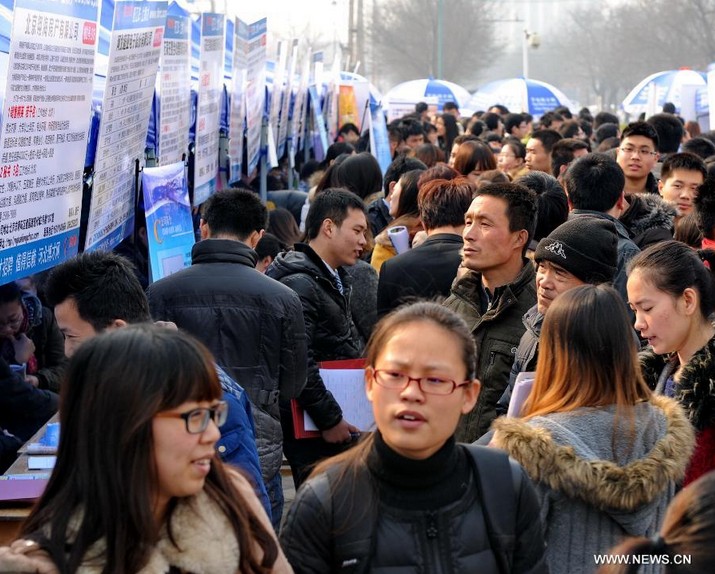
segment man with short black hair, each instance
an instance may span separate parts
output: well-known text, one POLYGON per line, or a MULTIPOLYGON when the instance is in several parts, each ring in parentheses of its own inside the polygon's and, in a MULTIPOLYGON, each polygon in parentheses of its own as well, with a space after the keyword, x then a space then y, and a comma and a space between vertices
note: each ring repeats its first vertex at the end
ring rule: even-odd
POLYGON ((551 154, 554 144, 563 138, 558 132, 552 129, 540 129, 533 132, 529 140, 526 145, 526 156, 525 161, 527 168, 531 171, 542 171, 551 175, 551 154))
MULTIPOLYGON (((103 332, 131 325, 151 321, 149 303, 129 260, 115 253, 99 251, 81 253, 53 268, 46 279, 45 290, 48 303, 54 307, 58 324, 65 337, 65 352, 68 357, 73 355, 83 343, 103 332)), ((270 516, 271 506, 263 479, 257 450, 251 406, 243 389, 218 367, 217 372, 223 392, 223 400, 229 404, 229 414, 226 422, 221 428, 221 437, 216 448, 223 461, 240 466, 251 478, 264 507, 270 516)))
POLYGON ((306 479, 313 465, 322 459, 342 452, 350 443, 358 429, 344 419, 341 407, 326 388, 319 372, 318 362, 325 361, 360 358, 363 353, 365 342, 360 335, 352 316, 350 303, 352 288, 349 276, 343 267, 356 264, 366 244, 367 221, 363 202, 358 196, 344 189, 330 188, 317 194, 310 207, 306 222, 306 243, 297 243, 294 250, 279 255, 267 271, 268 275, 294 291, 301 300, 308 343, 308 372, 306 386, 297 398, 297 402, 311 417, 322 434, 320 438, 296 440, 289 404, 281 403, 285 453, 291 467, 296 488, 306 479))
POLYGON ((553 146, 551 152, 551 163, 552 173, 555 178, 561 182, 563 175, 573 161, 589 153, 590 151, 588 143, 581 139, 573 138, 566 138, 556 142, 553 146))
POLYGON ((646 122, 654 128, 658 135, 658 146, 657 150, 660 154, 659 161, 653 168, 653 172, 656 178, 660 179, 660 170, 662 163, 666 158, 670 154, 678 152, 685 132, 684 125, 678 117, 669 113, 660 113, 649 117, 646 122))
POLYGON ((649 123, 639 121, 630 123, 623 131, 621 143, 617 151, 616 160, 625 175, 625 193, 657 193, 657 178, 651 173, 658 160, 659 136, 656 130, 649 123))
POLYGON ((524 117, 521 113, 508 113, 504 119, 504 131, 505 135, 511 136, 521 141, 527 134, 528 127, 524 117))
POLYGON ((663 163, 661 171, 661 178, 658 184, 658 190, 663 199, 676 208, 676 220, 692 212, 695 198, 697 197, 699 187, 707 177, 707 169, 702 159, 691 153, 685 152, 669 155, 663 163))
POLYGON ((410 119, 401 123, 401 128, 403 132, 404 143, 411 148, 415 149, 424 143, 425 137, 424 131, 421 122, 410 119))
POLYGON ((202 341, 214 355, 217 362, 245 389, 253 404, 259 453, 264 477, 273 508, 273 523, 280 520, 283 503, 280 469, 282 462, 282 438, 278 400, 295 398, 301 391, 305 383, 307 360, 305 328, 300 300, 293 291, 255 269, 258 256, 254 250, 267 224, 267 210, 255 193, 239 190, 229 189, 216 192, 203 205, 200 229, 202 240, 193 246, 191 266, 156 282, 148 290, 149 304, 155 319, 173 322, 202 341))
POLYGON ((640 250, 630 238, 628 231, 618 218, 628 207, 624 195, 625 177, 622 170, 616 162, 605 154, 593 153, 576 160, 565 173, 563 181, 571 209, 569 220, 582 217, 591 217, 610 221, 614 224, 618 237, 618 258, 617 269, 614 279, 614 287, 621 295, 626 303, 628 301, 626 289, 626 265, 640 250))
POLYGON ((479 189, 465 216, 463 266, 469 270, 453 284, 450 297, 443 304, 463 316, 469 326, 479 350, 477 376, 482 386, 477 406, 462 418, 457 433, 457 441, 473 442, 487 431, 496 414, 495 407, 506 387, 518 343, 524 332, 523 315, 536 301, 533 264, 524 257, 536 224, 536 194, 518 183, 484 185, 479 189))

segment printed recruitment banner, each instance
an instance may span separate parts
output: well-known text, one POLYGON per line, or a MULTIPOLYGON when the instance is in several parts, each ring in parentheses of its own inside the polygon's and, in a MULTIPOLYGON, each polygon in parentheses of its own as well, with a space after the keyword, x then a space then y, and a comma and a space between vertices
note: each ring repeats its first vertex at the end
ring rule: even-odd
POLYGON ((283 96, 281 105, 280 120, 278 132, 277 149, 277 157, 281 158, 285 153, 291 114, 292 114, 291 106, 291 102, 298 51, 298 39, 293 39, 288 59, 288 72, 283 96))
POLYGON ((167 12, 166 0, 148 1, 125 0, 115 2, 107 77, 102 106, 102 113, 96 154, 94 178, 85 250, 110 250, 126 237, 133 227, 135 188, 135 162, 143 157, 167 12))
POLYGON ((195 240, 194 236, 190 202, 183 161, 174 164, 152 168, 145 168, 142 173, 142 185, 146 217, 151 277, 153 282, 191 265, 191 251, 195 240))
POLYGON ((309 46, 305 51, 300 77, 300 81, 296 95, 294 105, 292 128, 292 135, 291 148, 289 151, 290 156, 294 157, 297 151, 305 145, 305 124, 307 96, 308 87, 310 76, 311 60, 312 56, 309 46))
POLYGON ((360 125, 361 121, 357 104, 355 91, 352 85, 341 85, 339 87, 338 114, 338 126, 341 127, 347 123, 352 123, 360 129, 360 125))
POLYGON ((172 3, 168 9, 157 89, 159 100, 159 165, 166 165, 181 161, 183 156, 188 152, 190 120, 191 90, 191 66, 190 53, 191 41, 190 37, 191 29, 190 14, 176 3, 172 3))
POLYGON ((97 42, 98 0, 16 0, 14 14, 0 136, 0 285, 49 268, 77 253, 82 195, 82 178, 89 126, 95 51, 97 42))
POLYGON ((225 27, 224 15, 215 13, 203 13, 201 24, 200 63, 196 126, 196 140, 194 162, 194 205, 199 205, 211 196, 217 189, 219 142, 220 107, 224 65, 225 27))
POLYGON ((229 182, 233 183, 241 180, 241 175, 243 159, 244 139, 246 108, 246 101, 245 97, 249 42, 249 25, 236 17, 235 24, 232 92, 231 103, 230 130, 229 152, 230 160, 230 175, 229 182))
POLYGON ((253 173, 258 164, 261 152, 260 148, 262 123, 265 103, 265 71, 266 53, 267 19, 263 18, 249 25, 249 39, 246 87, 247 154, 248 158, 247 172, 249 176, 253 173))
POLYGON ((287 60, 287 54, 289 49, 286 42, 282 41, 278 41, 276 63, 274 71, 273 78, 270 101, 269 122, 269 128, 272 132, 272 142, 276 145, 279 140, 279 122, 283 121, 280 115, 283 94, 285 86, 285 71, 287 60))
POLYGON ((371 153, 375 156, 379 164, 384 175, 392 160, 390 150, 390 146, 385 117, 382 106, 378 103, 369 103, 370 111, 368 116, 370 135, 370 145, 371 153))
POLYGON ((312 84, 309 88, 310 104, 313 114, 313 148, 316 161, 321 161, 324 159, 328 146, 327 132, 323 115, 321 105, 316 86, 312 84))

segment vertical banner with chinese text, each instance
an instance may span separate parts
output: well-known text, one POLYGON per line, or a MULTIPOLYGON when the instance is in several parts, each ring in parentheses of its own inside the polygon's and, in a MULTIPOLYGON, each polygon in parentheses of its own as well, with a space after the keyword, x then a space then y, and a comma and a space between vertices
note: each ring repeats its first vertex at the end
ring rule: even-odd
POLYGON ((143 159, 146 139, 167 12, 167 2, 163 0, 150 1, 124 0, 115 3, 108 67, 96 155, 94 178, 85 250, 110 250, 132 231, 134 218, 136 161, 143 159))
POLYGON ((16 0, 14 14, 0 136, 0 285, 49 268, 77 253, 82 195, 82 178, 89 126, 95 53, 98 33, 98 0, 16 0))

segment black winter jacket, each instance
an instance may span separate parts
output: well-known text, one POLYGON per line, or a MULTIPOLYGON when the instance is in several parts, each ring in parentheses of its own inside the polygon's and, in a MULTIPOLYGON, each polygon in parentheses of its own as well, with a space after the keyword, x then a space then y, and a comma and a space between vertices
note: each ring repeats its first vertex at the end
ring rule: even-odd
POLYGON ((264 476, 268 480, 279 471, 282 461, 282 437, 278 399, 290 399, 299 395, 305 383, 306 373, 306 348, 305 329, 300 302, 294 292, 256 270, 257 253, 239 241, 223 239, 206 239, 194 245, 192 252, 192 265, 151 285, 147 292, 153 319, 173 322, 202 341, 214 355, 217 363, 247 392, 253 406, 258 450, 264 476))
POLYGON ((315 251, 306 244, 297 243, 294 251, 279 254, 267 271, 268 275, 289 287, 299 295, 302 304, 308 343, 308 376, 305 388, 298 398, 299 403, 311 417, 321 431, 337 425, 342 418, 342 410, 330 392, 326 390, 319 373, 317 362, 346 359, 354 359, 362 356, 365 342, 360 335, 352 318, 350 302, 352 288, 349 274, 342 268, 338 269, 343 287, 342 295, 335 286, 329 270, 315 251))
MULTIPOLYGON (((366 500, 350 500, 352 492, 338 493, 332 489, 354 488, 355 479, 321 483, 322 475, 309 479, 299 490, 287 516, 280 538, 283 549, 296 574, 320 574, 367 571, 361 559, 354 557, 355 565, 338 564, 348 556, 359 555, 365 547, 369 547, 369 571, 373 574, 499 574, 498 560, 491 545, 475 474, 466 451, 451 440, 427 460, 413 460, 402 457, 383 444, 378 435, 365 465, 359 472, 367 473, 373 494, 366 500), (344 523, 364 522, 365 505, 377 504, 373 525, 366 524, 362 539, 340 540, 344 523), (351 508, 344 513, 339 501, 344 495, 351 508), (333 511, 333 504, 341 507, 333 511)), ((542 574, 546 572, 542 524, 539 517, 539 505, 533 485, 518 465, 514 464, 511 469, 522 474, 515 497, 516 520, 513 545, 505 558, 512 574, 542 574)), ((489 506, 493 510, 500 505, 491 501, 489 506)))

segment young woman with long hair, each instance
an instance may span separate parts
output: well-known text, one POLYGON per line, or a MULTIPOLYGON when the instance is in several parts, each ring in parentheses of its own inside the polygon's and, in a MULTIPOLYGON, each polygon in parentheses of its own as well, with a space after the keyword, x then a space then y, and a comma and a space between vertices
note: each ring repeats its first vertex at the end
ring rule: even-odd
POLYGON ((267 517, 247 480, 236 471, 225 468, 214 451, 227 412, 211 355, 197 340, 179 332, 142 324, 106 333, 84 343, 71 359, 62 389, 60 419, 61 431, 57 461, 46 489, 22 528, 23 538, 1 552, 0 571, 122 574, 182 572, 221 574, 290 572, 267 517), (21 570, 22 561, 29 561, 34 568, 21 570))
POLYGON ((697 434, 696 447, 685 478, 685 484, 715 468, 715 328, 712 322, 712 315, 715 310, 715 284, 712 273, 715 262, 712 252, 695 250, 677 241, 659 242, 643 251, 630 261, 627 286, 629 302, 635 314, 635 328, 648 343, 648 348, 641 353, 640 358, 644 378, 648 384, 658 394, 674 397, 683 407, 697 434))
POLYGON ((356 447, 320 464, 297 494, 281 533, 281 543, 296 573, 329 573, 350 567, 352 572, 436 572, 449 563, 451 573, 545 572, 543 540, 533 488, 517 464, 510 464, 502 453, 479 451, 486 455, 498 455, 509 476, 497 476, 497 465, 477 468, 474 457, 464 445, 455 444, 454 433, 460 416, 475 407, 480 385, 474 377, 476 365, 475 344, 463 319, 437 303, 422 302, 399 308, 379 322, 366 349, 365 389, 374 411, 376 431, 356 447), (516 515, 512 532, 502 532, 512 543, 503 547, 494 542, 490 529, 499 517, 487 513, 486 506, 516 515), (506 486, 505 500, 485 500, 479 485, 499 483, 506 486))
POLYGON ((640 373, 635 343, 624 304, 616 291, 608 285, 585 285, 566 291, 553 302, 543 323, 536 374, 531 392, 521 412, 523 418, 502 418, 494 422, 495 434, 492 442, 520 462, 537 486, 546 533, 548 563, 552 573, 576 574, 591 572, 597 567, 592 556, 603 553, 627 535, 652 536, 657 531, 668 503, 674 495, 676 483, 682 479, 693 446, 693 432, 680 406, 669 398, 652 396, 640 373))

